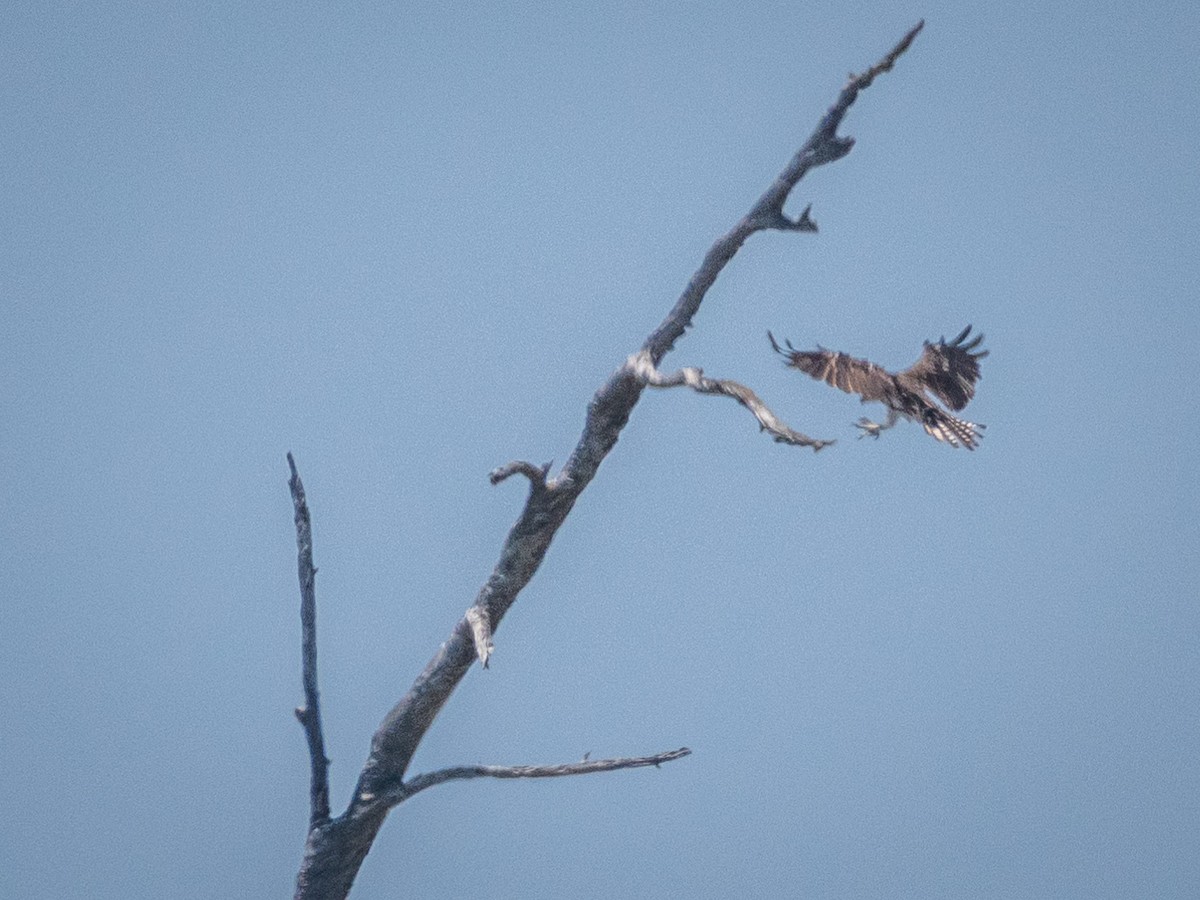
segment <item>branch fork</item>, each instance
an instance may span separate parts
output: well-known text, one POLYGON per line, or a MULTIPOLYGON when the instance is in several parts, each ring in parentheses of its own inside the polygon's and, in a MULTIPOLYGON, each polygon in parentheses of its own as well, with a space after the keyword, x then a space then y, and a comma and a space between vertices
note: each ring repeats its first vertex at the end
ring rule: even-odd
POLYGON ((728 395, 746 407, 777 441, 818 449, 832 442, 814 440, 786 426, 749 388, 734 381, 707 378, 699 368, 686 367, 668 375, 657 370, 663 359, 691 325, 705 295, 723 269, 750 236, 761 230, 817 231, 808 208, 794 221, 783 214, 784 204, 800 179, 813 168, 844 157, 853 146, 853 138, 837 136, 837 129, 858 95, 881 73, 889 71, 923 27, 922 21, 880 61, 845 85, 814 131, 747 214, 713 244, 671 310, 636 353, 614 372, 589 403, 584 429, 567 462, 552 480, 548 469, 521 460, 497 468, 489 475, 494 485, 518 473, 531 482, 524 507, 505 540, 500 558, 477 598, 405 694, 379 724, 348 808, 336 818, 329 815, 328 762, 324 754, 316 673, 315 585, 309 514, 294 460, 288 455, 296 523, 301 604, 304 705, 296 712, 306 734, 311 760, 311 819, 295 895, 298 900, 340 900, 346 896, 390 809, 424 789, 444 782, 482 777, 513 778, 554 777, 661 764, 688 755, 686 748, 654 756, 577 762, 559 766, 469 766, 446 769, 404 780, 414 754, 434 719, 476 660, 486 664, 493 650, 492 633, 540 565, 555 534, 616 443, 644 389, 687 386, 700 393, 728 395))
POLYGON ((781 206, 764 210, 751 222, 756 230, 769 230, 794 231, 814 233, 818 233, 818 226, 810 217, 812 207, 811 203, 805 207, 800 216, 793 220, 787 217, 784 213, 781 206))
POLYGON ((627 358, 626 367, 647 386, 658 388, 686 386, 702 394, 714 394, 732 397, 753 414, 759 423, 760 430, 768 432, 776 442, 797 446, 811 447, 816 452, 835 441, 812 438, 793 429, 781 420, 757 395, 752 389, 738 382, 725 379, 713 379, 705 376, 702 369, 695 367, 685 367, 673 373, 667 374, 660 372, 654 365, 648 352, 644 350, 627 358))

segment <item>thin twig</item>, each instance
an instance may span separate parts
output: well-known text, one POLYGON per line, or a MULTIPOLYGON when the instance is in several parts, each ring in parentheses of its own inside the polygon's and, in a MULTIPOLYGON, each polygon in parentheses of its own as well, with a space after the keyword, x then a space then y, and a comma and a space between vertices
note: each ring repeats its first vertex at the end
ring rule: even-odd
POLYGON ((295 713, 305 732, 311 761, 310 801, 310 826, 318 826, 330 818, 328 771, 329 760, 325 756, 317 680, 317 658, 315 581, 316 571, 312 559, 311 521, 304 490, 293 456, 289 451, 287 459, 291 473, 289 487, 293 501, 298 553, 298 571, 301 595, 302 651, 302 676, 305 699, 304 706, 296 708, 295 713))
POLYGON ((759 422, 760 429, 771 434, 776 442, 809 447, 816 452, 836 441, 815 439, 794 430, 775 415, 752 389, 738 382, 725 379, 713 379, 704 375, 701 369, 694 367, 687 367, 666 375, 653 366, 646 350, 630 357, 626 364, 649 386, 659 388, 686 386, 702 394, 714 394, 732 397, 751 412, 759 422))
POLYGON ((520 474, 529 479, 532 489, 545 488, 547 475, 552 463, 547 463, 540 467, 523 460, 516 460, 493 469, 489 474, 489 480, 493 485, 497 485, 515 474, 520 474))
POLYGON ((687 747, 646 757, 616 758, 593 760, 585 759, 579 762, 566 764, 534 766, 508 766, 480 765, 452 767, 418 775, 386 794, 375 799, 379 804, 391 807, 426 789, 454 780, 466 780, 484 777, 504 779, 547 778, 581 775, 643 767, 655 767, 690 755, 692 751, 687 747))

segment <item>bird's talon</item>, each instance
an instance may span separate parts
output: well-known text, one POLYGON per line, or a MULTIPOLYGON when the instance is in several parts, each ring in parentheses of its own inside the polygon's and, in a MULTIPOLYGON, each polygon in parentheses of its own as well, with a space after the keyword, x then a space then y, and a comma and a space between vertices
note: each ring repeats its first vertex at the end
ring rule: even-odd
POLYGON ((854 424, 858 428, 863 432, 857 437, 861 439, 868 436, 878 439, 883 428, 881 424, 865 418, 863 418, 854 424))
POLYGON ((988 355, 988 351, 979 349, 983 335, 972 336, 969 324, 951 341, 925 342, 922 355, 915 364, 900 372, 890 372, 871 362, 818 346, 815 351, 798 351, 785 339, 782 347, 769 331, 768 338, 773 350, 786 358, 786 365, 848 393, 859 395, 864 402, 882 402, 889 412, 885 423, 877 423, 864 417, 854 424, 861 430, 860 438, 868 435, 877 439, 882 431, 891 428, 902 418, 918 422, 930 436, 953 447, 962 446, 974 450, 982 433, 978 424, 958 419, 950 413, 964 409, 975 394, 975 386, 980 377, 979 361, 988 355))

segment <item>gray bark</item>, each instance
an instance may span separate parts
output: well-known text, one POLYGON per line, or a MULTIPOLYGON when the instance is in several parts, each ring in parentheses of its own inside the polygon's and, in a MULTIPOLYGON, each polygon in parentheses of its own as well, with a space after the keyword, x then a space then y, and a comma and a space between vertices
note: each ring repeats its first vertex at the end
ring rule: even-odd
MULTIPOLYGON (((296 900, 339 900, 346 896, 389 810, 419 790, 453 779, 481 777, 548 777, 660 764, 687 754, 686 749, 649 757, 538 767, 462 767, 404 779, 418 745, 459 682, 477 659, 486 665, 497 626, 540 565, 555 535, 615 444, 645 387, 690 386, 701 392, 732 396, 753 412, 762 427, 782 442, 819 449, 827 443, 808 438, 780 422, 750 389, 735 382, 706 379, 698 369, 686 369, 668 376, 656 369, 688 327, 717 276, 750 236, 763 230, 817 231, 808 211, 790 220, 782 209, 794 187, 809 170, 847 155, 855 141, 836 132, 859 93, 895 64, 924 25, 920 22, 877 64, 850 79, 809 138, 747 214, 715 242, 669 313, 643 344, 603 384, 589 403, 583 432, 572 454, 557 474, 525 462, 513 462, 492 472, 493 483, 518 473, 529 479, 530 490, 522 511, 505 539, 500 558, 476 599, 402 699, 389 711, 372 738, 370 752, 345 813, 330 818, 315 680, 315 632, 306 616, 304 654, 306 706, 297 712, 306 731, 313 760, 312 817, 295 893, 296 900)), ((305 535, 300 537, 303 489, 293 468, 292 492, 296 504, 303 608, 307 610, 314 577, 305 507, 303 516, 305 535), (308 571, 302 557, 308 551, 308 571)))

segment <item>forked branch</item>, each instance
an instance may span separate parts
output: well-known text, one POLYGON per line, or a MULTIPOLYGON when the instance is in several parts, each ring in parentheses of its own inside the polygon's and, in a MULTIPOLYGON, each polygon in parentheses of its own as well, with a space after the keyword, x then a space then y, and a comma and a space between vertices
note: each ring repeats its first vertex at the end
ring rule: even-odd
POLYGON ((707 378, 700 368, 686 367, 670 374, 663 374, 651 364, 648 353, 643 351, 629 358, 628 365, 647 386, 659 388, 686 386, 702 394, 714 394, 732 397, 751 412, 759 422, 760 429, 771 434, 776 442, 809 447, 816 452, 836 441, 815 439, 794 430, 780 419, 775 414, 750 388, 736 381, 707 378))
POLYGON ((714 244, 666 319, 649 337, 642 348, 650 352, 653 363, 657 366, 690 324, 703 298, 721 271, 749 236, 758 231, 772 229, 817 231, 808 216, 810 207, 793 223, 783 212, 784 205, 797 183, 813 168, 840 159, 851 151, 854 139, 837 135, 837 130, 859 93, 870 85, 879 74, 891 70, 897 60, 908 48, 925 24, 922 19, 884 58, 860 75, 852 75, 835 102, 827 111, 812 134, 744 218, 714 244))
MULTIPOLYGON (((386 716, 373 737, 370 752, 347 810, 339 817, 323 821, 313 818, 297 883, 296 898, 345 898, 390 807, 379 798, 401 799, 428 785, 420 779, 447 780, 472 777, 546 777, 552 774, 582 774, 557 767, 507 770, 478 767, 445 770, 405 782, 405 775, 419 743, 461 679, 477 659, 486 662, 492 654, 494 630, 539 567, 555 534, 615 443, 646 386, 688 385, 699 391, 734 397, 751 411, 766 430, 785 443, 817 448, 820 443, 786 427, 745 385, 709 379, 696 369, 665 376, 656 372, 663 359, 689 327, 711 285, 747 239, 760 230, 816 231, 808 209, 795 219, 787 218, 783 206, 799 180, 812 168, 844 157, 854 144, 836 131, 860 92, 895 64, 922 28, 920 22, 882 60, 848 82, 811 135, 749 212, 712 246, 669 313, 643 343, 641 362, 622 364, 597 391, 588 406, 583 433, 567 461, 555 476, 527 463, 508 464, 492 473, 493 484, 519 473, 530 479, 530 490, 521 513, 506 538, 499 559, 468 614, 464 615, 406 694, 386 716)), ((678 752, 643 759, 665 761, 683 754, 678 752)), ((315 710, 315 646, 313 697, 305 702, 315 710)), ((318 764, 314 755, 314 784, 318 764)))

